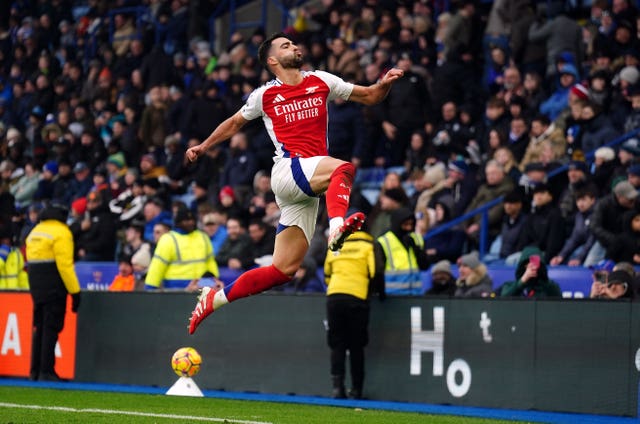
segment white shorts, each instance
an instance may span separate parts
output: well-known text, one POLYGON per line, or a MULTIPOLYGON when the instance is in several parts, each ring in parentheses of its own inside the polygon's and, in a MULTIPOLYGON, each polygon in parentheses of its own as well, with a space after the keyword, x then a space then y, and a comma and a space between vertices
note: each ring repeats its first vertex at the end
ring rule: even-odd
POLYGON ((309 158, 277 158, 271 172, 271 186, 281 213, 278 229, 278 232, 289 226, 297 226, 303 230, 309 244, 314 233, 319 206, 319 198, 311 189, 309 182, 315 171, 318 164, 325 156, 317 156, 309 158))

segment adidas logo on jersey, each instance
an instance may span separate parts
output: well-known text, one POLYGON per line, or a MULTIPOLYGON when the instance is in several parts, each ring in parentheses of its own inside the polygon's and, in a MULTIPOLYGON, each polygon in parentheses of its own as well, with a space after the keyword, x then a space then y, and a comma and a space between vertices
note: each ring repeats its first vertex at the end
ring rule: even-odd
POLYGON ((275 98, 272 103, 277 103, 282 102, 287 100, 281 94, 277 94, 275 98))

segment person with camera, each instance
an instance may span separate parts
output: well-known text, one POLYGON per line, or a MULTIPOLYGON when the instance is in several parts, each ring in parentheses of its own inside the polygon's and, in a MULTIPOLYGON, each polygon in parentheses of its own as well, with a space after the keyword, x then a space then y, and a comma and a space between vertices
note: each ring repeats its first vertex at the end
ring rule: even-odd
POLYGON ((43 209, 39 217, 39 222, 26 237, 26 255, 28 259, 28 276, 30 292, 33 302, 33 329, 30 374, 30 380, 53 381, 62 381, 55 371, 55 349, 59 333, 63 330, 68 293, 72 298, 72 312, 76 313, 80 303, 80 285, 74 267, 74 245, 72 233, 66 223, 68 211, 66 207, 58 204, 50 204, 43 209))
POLYGON ((529 246, 523 250, 518 263, 515 274, 516 280, 507 282, 500 288, 500 295, 504 297, 507 296, 533 298, 541 298, 562 297, 562 293, 559 285, 548 276, 548 269, 542 257, 543 253, 538 247, 529 246))

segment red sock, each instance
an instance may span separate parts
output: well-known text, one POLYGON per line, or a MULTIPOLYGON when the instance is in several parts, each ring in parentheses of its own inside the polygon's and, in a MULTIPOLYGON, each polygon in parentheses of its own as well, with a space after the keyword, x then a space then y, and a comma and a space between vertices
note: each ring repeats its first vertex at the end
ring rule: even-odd
POLYGON ((224 290, 228 301, 231 302, 238 299, 250 296, 254 294, 260 293, 273 287, 290 281, 291 277, 283 273, 274 266, 270 266, 255 268, 245 272, 231 285, 224 290))
POLYGON ((347 162, 337 167, 330 176, 330 181, 326 193, 326 199, 327 211, 329 219, 336 217, 345 217, 349 204, 350 195, 355 173, 355 168, 352 164, 347 162))

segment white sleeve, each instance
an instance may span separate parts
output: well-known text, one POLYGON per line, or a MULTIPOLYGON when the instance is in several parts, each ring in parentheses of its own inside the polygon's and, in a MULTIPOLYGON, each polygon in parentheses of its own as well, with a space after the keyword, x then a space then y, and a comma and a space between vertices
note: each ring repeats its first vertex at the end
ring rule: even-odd
POLYGON ((330 73, 323 71, 315 71, 316 76, 323 80, 327 84, 330 89, 328 100, 332 100, 339 97, 344 100, 348 100, 350 96, 354 86, 354 84, 346 82, 339 77, 330 73))
POLYGON ((249 96, 246 102, 241 109, 241 113, 244 119, 249 120, 257 119, 263 116, 262 100, 264 91, 266 90, 266 86, 261 86, 253 91, 249 96))

